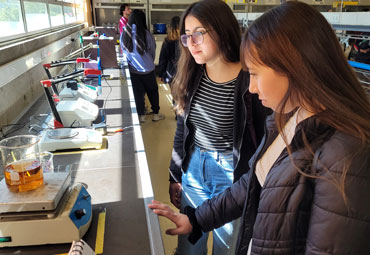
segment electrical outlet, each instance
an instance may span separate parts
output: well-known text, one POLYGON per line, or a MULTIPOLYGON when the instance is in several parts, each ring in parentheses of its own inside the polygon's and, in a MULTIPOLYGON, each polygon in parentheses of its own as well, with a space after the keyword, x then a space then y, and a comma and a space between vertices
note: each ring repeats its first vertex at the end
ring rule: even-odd
POLYGON ((41 60, 44 60, 47 56, 46 50, 44 49, 42 49, 40 53, 41 57, 41 60))
POLYGON ((337 13, 334 13, 332 17, 333 18, 332 21, 334 23, 339 23, 340 21, 340 16, 339 15, 341 14, 337 13))

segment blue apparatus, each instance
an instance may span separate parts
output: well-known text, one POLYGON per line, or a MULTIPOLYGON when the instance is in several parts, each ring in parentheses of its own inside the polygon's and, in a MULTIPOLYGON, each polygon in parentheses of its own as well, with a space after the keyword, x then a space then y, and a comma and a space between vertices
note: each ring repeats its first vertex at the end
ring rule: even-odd
POLYGON ((349 61, 348 62, 352 67, 361 69, 370 71, 370 66, 369 64, 359 63, 361 62, 349 61))

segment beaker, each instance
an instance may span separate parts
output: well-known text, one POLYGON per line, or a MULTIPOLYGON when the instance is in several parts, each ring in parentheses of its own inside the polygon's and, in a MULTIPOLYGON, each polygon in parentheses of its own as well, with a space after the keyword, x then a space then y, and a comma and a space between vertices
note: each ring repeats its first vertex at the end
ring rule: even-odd
POLYGON ((7 185, 10 190, 14 192, 20 192, 33 190, 39 187, 43 184, 43 171, 41 165, 40 155, 38 143, 40 139, 38 136, 30 135, 21 135, 12 137, 0 141, 0 149, 1 153, 5 179, 7 185))
POLYGON ((42 167, 43 173, 50 173, 54 172, 53 157, 53 153, 52 153, 48 151, 44 151, 40 153, 41 167, 42 167))

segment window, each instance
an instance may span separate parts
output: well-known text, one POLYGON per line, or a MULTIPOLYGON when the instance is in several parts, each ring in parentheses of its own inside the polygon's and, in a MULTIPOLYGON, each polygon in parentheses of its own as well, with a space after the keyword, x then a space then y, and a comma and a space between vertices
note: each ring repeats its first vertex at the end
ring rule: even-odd
POLYGON ((47 11, 47 7, 45 3, 31 2, 26 2, 25 0, 24 5, 26 18, 27 28, 28 31, 33 31, 42 29, 50 27, 49 22, 48 14, 47 11))
POLYGON ((84 6, 84 1, 82 0, 75 0, 76 6, 77 21, 82 21, 82 23, 85 19, 84 6))
POLYGON ((85 19, 84 15, 84 11, 83 7, 79 8, 79 7, 76 8, 77 16, 77 21, 84 21, 85 19))
POLYGON ((79 22, 80 23, 85 22, 86 9, 85 0, 0 0, 0 43, 11 41, 11 40, 21 38, 31 32, 35 32, 35 34, 47 31, 49 28, 66 25, 66 27, 70 24, 79 22))
POLYGON ((75 8, 70 6, 63 6, 64 10, 65 22, 67 24, 71 23, 76 22, 75 8))
POLYGON ((15 34, 24 33, 24 26, 22 17, 20 1, 18 0, 0 0, 0 37, 13 35, 15 34))
POLYGON ((49 4, 49 10, 50 14, 51 26, 56 26, 65 24, 64 23, 64 19, 63 15, 62 6, 60 5, 49 4))

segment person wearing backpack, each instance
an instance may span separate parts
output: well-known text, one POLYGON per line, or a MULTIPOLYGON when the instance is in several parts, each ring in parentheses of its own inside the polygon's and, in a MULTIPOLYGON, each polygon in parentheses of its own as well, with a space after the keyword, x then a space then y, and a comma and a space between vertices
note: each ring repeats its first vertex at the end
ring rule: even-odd
POLYGON ((180 53, 179 46, 180 31, 179 30, 180 17, 177 16, 172 17, 167 37, 164 40, 161 50, 159 59, 158 70, 158 74, 162 81, 167 83, 171 85, 171 83, 176 73, 177 67, 177 62, 179 58, 180 53))

